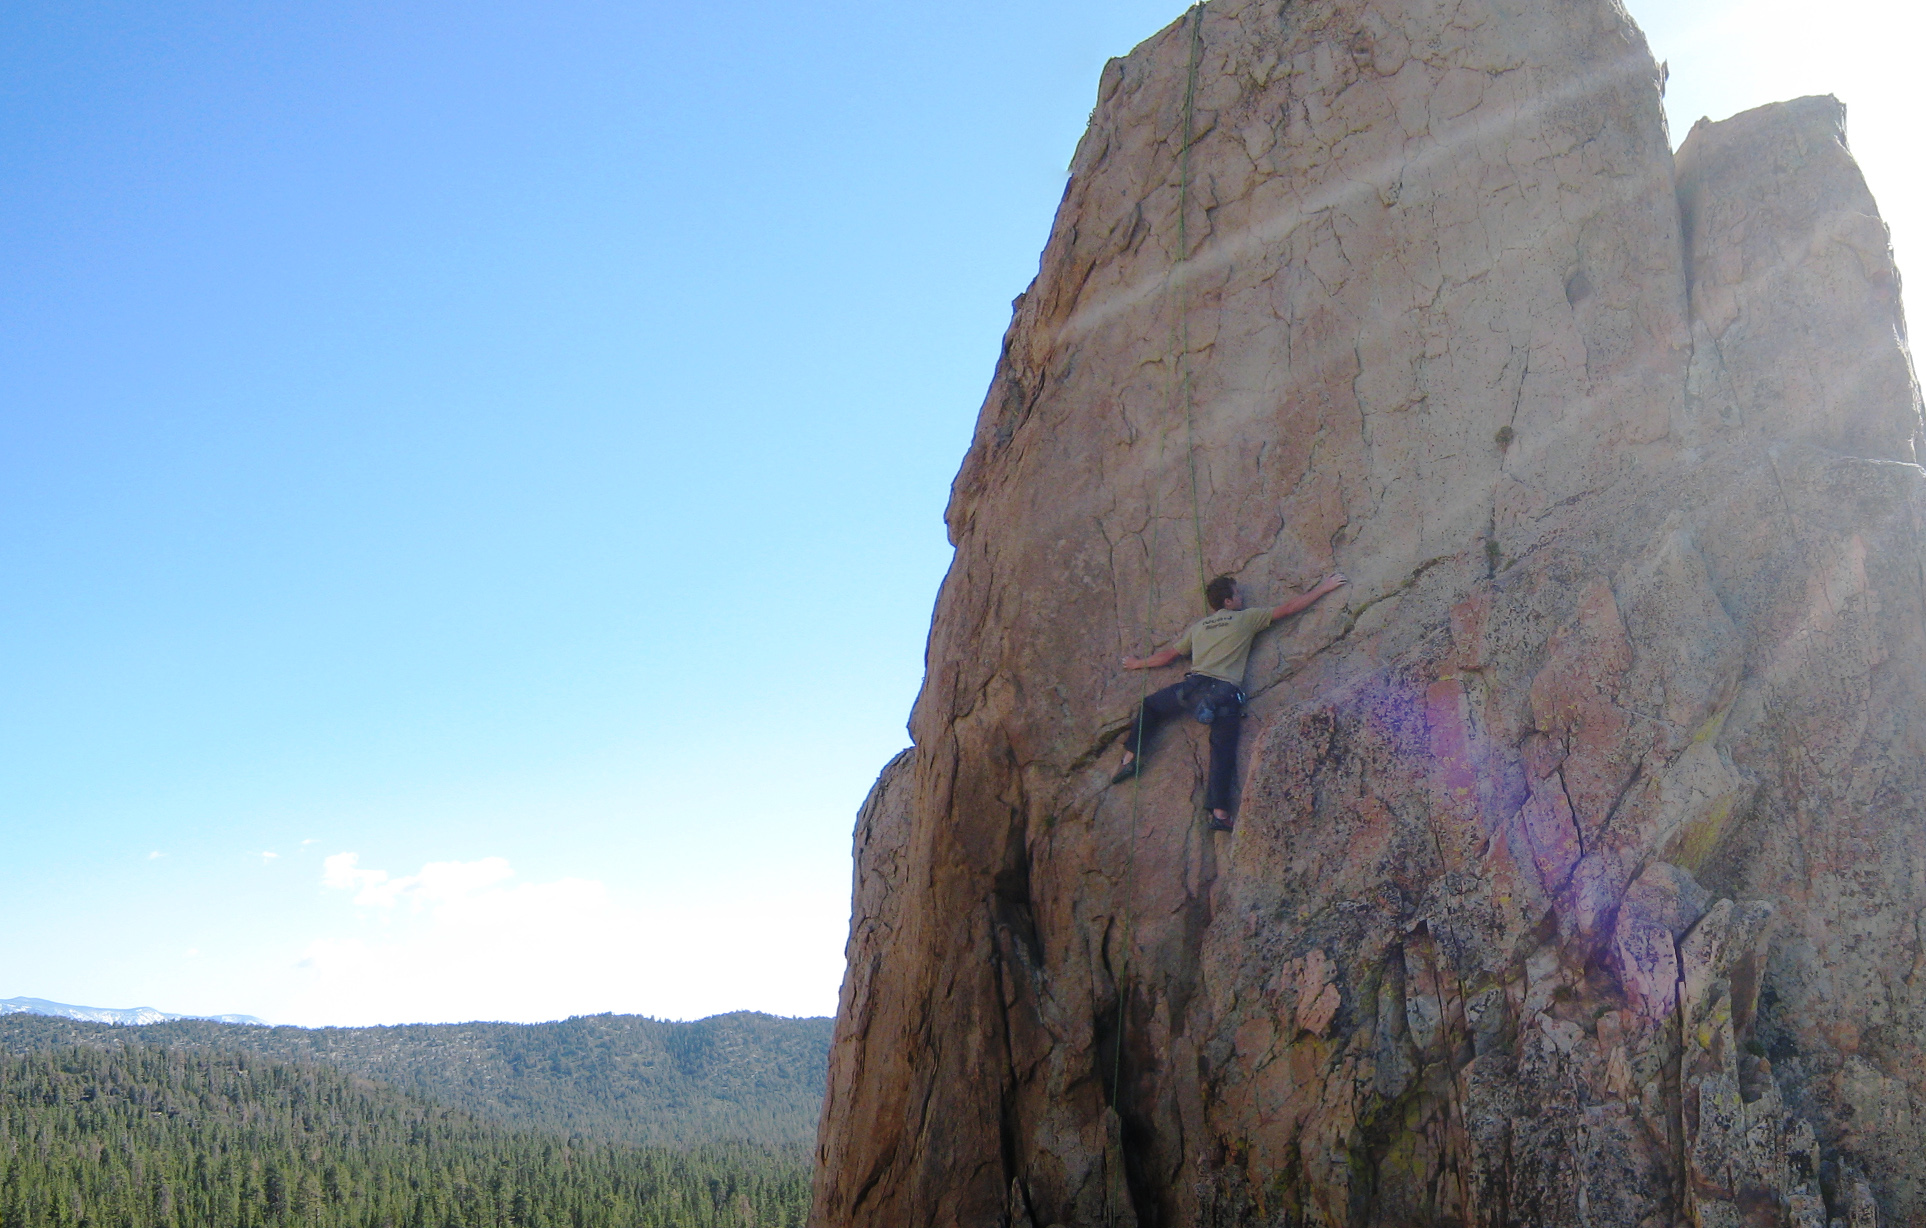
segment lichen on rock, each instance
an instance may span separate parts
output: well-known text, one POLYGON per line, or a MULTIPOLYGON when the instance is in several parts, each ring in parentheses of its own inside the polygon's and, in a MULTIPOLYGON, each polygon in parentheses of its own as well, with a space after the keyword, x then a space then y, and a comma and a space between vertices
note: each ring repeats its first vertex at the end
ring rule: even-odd
POLYGON ((1839 103, 1807 98, 1696 126, 1674 157, 1645 40, 1613 0, 1211 0, 1106 69, 1036 281, 1019 300, 947 517, 957 555, 938 601, 909 750, 886 770, 858 823, 856 899, 811 1222, 818 1225, 1865 1225, 1926 1219, 1926 537, 1921 411, 1884 227, 1847 150, 1839 103), (1199 613, 1198 576, 1231 570, 1262 601, 1341 567, 1354 584, 1258 641, 1234 835, 1204 829, 1202 731, 1173 735, 1137 783, 1109 788, 1117 742, 1144 683, 1112 663, 1170 640, 1199 613))

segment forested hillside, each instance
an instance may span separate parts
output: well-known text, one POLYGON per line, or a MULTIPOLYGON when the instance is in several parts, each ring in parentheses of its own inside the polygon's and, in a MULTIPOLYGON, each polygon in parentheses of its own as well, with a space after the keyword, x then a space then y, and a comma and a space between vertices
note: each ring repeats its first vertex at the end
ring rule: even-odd
POLYGON ((500 1125, 321 1066, 266 1061, 255 1055, 122 1044, 114 1047, 65 1047, 0 1058, 0 1228, 279 1228, 761 1228, 801 1228, 807 1208, 809 1172, 804 1149, 730 1145, 649 1149, 500 1125))
POLYGON ((185 1019, 133 1028, 22 1014, 0 1017, 0 1052, 20 1054, 66 1045, 119 1047, 142 1045, 253 1052, 282 1061, 322 1063, 505 1123, 638 1145, 688 1145, 735 1140, 804 1147, 813 1141, 824 1086, 831 1025, 828 1019, 792 1019, 742 1012, 683 1024, 635 1016, 599 1015, 541 1024, 478 1023, 360 1028, 263 1028, 185 1019))

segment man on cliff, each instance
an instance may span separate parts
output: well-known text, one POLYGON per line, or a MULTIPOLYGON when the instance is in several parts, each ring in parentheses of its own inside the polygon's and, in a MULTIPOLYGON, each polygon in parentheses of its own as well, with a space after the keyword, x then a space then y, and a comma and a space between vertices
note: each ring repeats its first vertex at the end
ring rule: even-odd
POLYGON ((1347 582, 1342 573, 1334 573, 1309 592, 1271 608, 1247 609, 1233 577, 1220 575, 1206 586, 1205 597, 1212 612, 1191 626, 1177 642, 1146 658, 1124 657, 1123 667, 1132 670, 1164 667, 1180 656, 1191 656, 1192 667, 1183 680, 1146 696, 1125 739, 1123 760, 1112 784, 1132 779, 1142 769, 1149 740, 1164 722, 1188 710, 1210 726, 1210 765, 1206 804, 1211 812, 1210 829, 1229 832, 1234 827, 1228 810, 1245 697, 1241 690, 1253 639, 1273 622, 1298 613, 1347 582))

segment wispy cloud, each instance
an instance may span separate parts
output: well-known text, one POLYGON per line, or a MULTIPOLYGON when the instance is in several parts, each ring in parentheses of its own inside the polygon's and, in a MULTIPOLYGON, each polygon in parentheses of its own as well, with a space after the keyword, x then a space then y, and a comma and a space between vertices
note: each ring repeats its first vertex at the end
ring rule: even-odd
POLYGON ((390 908, 405 901, 418 911, 469 899, 474 893, 512 877, 513 871, 505 858, 492 857, 473 862, 437 862, 426 864, 418 874, 393 879, 386 871, 360 869, 358 854, 342 853, 324 858, 322 883, 325 887, 354 892, 354 904, 371 908, 390 908))
POLYGON ((271 851, 261 851, 258 855, 264 863, 268 863, 279 858, 279 854, 271 851))
POLYGON ((160 851, 151 851, 147 856, 148 861, 164 858, 166 854, 160 851))

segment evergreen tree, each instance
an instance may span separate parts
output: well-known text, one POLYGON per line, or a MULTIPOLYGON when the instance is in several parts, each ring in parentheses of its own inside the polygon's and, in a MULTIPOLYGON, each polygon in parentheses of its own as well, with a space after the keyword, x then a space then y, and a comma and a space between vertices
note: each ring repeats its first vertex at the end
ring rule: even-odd
POLYGON ((802 1148, 720 1143, 686 1150, 642 1147, 514 1129, 320 1066, 271 1062, 256 1055, 131 1045, 116 1049, 65 1048, 0 1058, 0 1228, 548 1228, 802 1228, 808 1205, 808 1163, 802 1148))

